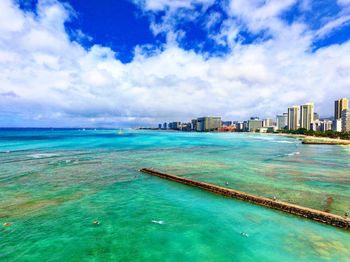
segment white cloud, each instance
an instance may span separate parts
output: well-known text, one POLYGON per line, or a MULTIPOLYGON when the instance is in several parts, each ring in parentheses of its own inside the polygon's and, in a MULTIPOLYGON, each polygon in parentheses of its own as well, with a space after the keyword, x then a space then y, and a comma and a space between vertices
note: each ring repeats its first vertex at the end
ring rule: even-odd
POLYGON ((350 23, 350 15, 343 15, 345 16, 341 16, 334 20, 332 20, 327 23, 316 32, 316 36, 317 38, 321 38, 332 32, 336 29, 340 27, 344 26, 350 23))
MULTIPOLYGON (((287 106, 313 100, 316 104, 316 109, 323 115, 331 115, 334 99, 345 96, 350 96, 350 42, 322 48, 313 53, 309 51, 312 40, 313 32, 308 31, 305 25, 298 23, 287 25, 279 21, 278 28, 270 24, 270 19, 278 19, 278 14, 287 7, 283 3, 265 8, 257 4, 252 7, 242 6, 241 16, 248 20, 247 15, 253 7, 264 10, 264 14, 259 14, 250 21, 252 28, 256 28, 265 21, 278 35, 267 41, 245 45, 235 43, 231 45, 231 52, 224 56, 208 58, 192 51, 183 50, 177 45, 175 40, 150 54, 142 47, 137 47, 133 61, 125 65, 116 59, 114 51, 109 48, 97 45, 87 50, 77 43, 70 40, 64 29, 64 21, 69 18, 71 10, 59 3, 50 1, 39 1, 38 17, 31 13, 25 13, 8 0, 2 0, 0 11, 0 116, 9 118, 33 121, 52 121, 58 125, 78 125, 82 123, 94 125, 120 122, 126 124, 150 122, 154 123, 166 120, 188 120, 192 117, 204 115, 221 115, 228 119, 245 119, 251 115, 270 116, 286 111, 287 106)), ((229 38, 235 28, 233 21, 227 20, 228 30, 220 32, 229 38)), ((160 1, 156 3, 166 6, 168 1, 160 1)), ((186 1, 176 1, 184 5, 186 1)), ((155 9, 160 7, 154 3, 155 9)))
POLYGON ((348 6, 350 5, 350 0, 337 0, 337 3, 341 6, 345 6, 343 7, 348 6))
POLYGON ((169 9, 174 10, 179 8, 183 8, 192 9, 197 5, 208 6, 212 5, 215 1, 216 0, 170 0, 172 1, 166 0, 134 0, 132 1, 141 6, 147 11, 157 11, 169 9))
POLYGON ((273 33, 275 32, 279 32, 281 27, 281 21, 278 17, 281 13, 289 8, 296 3, 296 0, 287 0, 283 1, 277 0, 271 0, 267 1, 263 0, 254 0, 250 1, 240 0, 231 0, 228 9, 228 13, 232 16, 236 17, 244 21, 244 23, 250 31, 257 33, 261 30, 268 29, 273 33))

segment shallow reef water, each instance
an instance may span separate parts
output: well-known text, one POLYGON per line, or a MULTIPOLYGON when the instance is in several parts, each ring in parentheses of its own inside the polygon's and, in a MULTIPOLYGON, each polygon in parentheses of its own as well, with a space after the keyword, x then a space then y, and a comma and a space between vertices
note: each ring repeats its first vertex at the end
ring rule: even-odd
POLYGON ((0 134, 0 261, 244 261, 350 261, 350 232, 244 202, 226 198, 183 185, 142 174, 137 170, 146 167, 267 197, 273 197, 293 203, 341 215, 350 210, 350 149, 346 146, 303 145, 299 140, 282 136, 236 133, 196 133, 126 130, 28 129, 1 129, 0 134))

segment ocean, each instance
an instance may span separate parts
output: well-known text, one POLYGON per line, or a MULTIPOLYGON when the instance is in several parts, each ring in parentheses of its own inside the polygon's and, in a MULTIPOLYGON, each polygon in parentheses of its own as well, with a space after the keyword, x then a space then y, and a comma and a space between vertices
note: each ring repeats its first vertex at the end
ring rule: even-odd
POLYGON ((242 261, 350 261, 350 232, 241 201, 226 198, 138 172, 140 168, 148 167, 172 174, 219 185, 266 197, 276 197, 281 200, 341 215, 350 210, 350 146, 302 145, 298 139, 275 135, 240 133, 193 133, 137 130, 49 129, 0 129, 0 261, 242 261))

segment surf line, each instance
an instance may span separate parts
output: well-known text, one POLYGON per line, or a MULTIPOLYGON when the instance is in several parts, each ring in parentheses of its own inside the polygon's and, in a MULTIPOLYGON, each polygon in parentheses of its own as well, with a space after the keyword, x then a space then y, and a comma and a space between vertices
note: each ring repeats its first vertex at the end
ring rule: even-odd
POLYGON ((139 170, 139 171, 144 173, 187 185, 211 192, 223 196, 245 201, 251 203, 292 214, 301 217, 337 227, 350 231, 350 219, 348 218, 314 209, 301 206, 281 201, 258 196, 240 191, 230 189, 207 183, 197 181, 173 175, 164 173, 153 169, 147 168, 143 168, 139 170))

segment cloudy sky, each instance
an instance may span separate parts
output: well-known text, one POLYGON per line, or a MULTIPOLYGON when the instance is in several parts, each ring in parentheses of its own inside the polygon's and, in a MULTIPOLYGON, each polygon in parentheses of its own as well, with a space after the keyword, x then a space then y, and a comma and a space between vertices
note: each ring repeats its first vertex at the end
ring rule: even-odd
POLYGON ((342 97, 350 97, 350 0, 282 0, 70 0, 66 1, 50 0, 0 0, 0 126, 44 126, 61 127, 76 126, 109 127, 150 125, 165 121, 186 120, 203 115, 220 115, 226 120, 245 120, 250 116, 273 117, 277 114, 285 112, 288 106, 313 101, 319 114, 325 117, 333 114, 333 100, 342 97))

